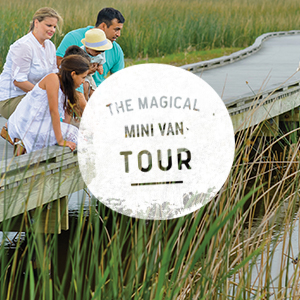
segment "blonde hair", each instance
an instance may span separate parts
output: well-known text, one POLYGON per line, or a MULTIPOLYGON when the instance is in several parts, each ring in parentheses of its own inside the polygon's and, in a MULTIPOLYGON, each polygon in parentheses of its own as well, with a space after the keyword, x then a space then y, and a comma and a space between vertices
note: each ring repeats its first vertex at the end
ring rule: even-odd
MULTIPOLYGON (((34 24, 35 20, 38 20, 40 22, 44 20, 44 19, 48 17, 52 18, 56 18, 61 25, 62 27, 63 20, 61 16, 53 9, 48 7, 43 7, 36 11, 30 24, 29 32, 34 30, 34 24)), ((59 30, 59 28, 57 25, 57 29, 59 30)))

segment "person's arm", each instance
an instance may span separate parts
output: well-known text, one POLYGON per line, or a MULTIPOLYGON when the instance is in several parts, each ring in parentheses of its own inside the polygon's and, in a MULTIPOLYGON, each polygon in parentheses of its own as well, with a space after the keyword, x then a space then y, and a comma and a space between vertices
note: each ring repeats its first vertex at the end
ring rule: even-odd
POLYGON ((99 60, 98 59, 97 70, 100 75, 103 75, 104 71, 103 66, 104 65, 106 61, 105 56, 105 52, 102 53, 97 56, 99 60))
POLYGON ((27 93, 28 92, 32 90, 34 86, 35 85, 28 81, 20 82, 19 82, 15 80, 13 82, 15 86, 19 88, 25 92, 27 93))
POLYGON ((60 117, 58 109, 58 103, 59 81, 58 77, 56 74, 52 73, 47 76, 40 84, 41 88, 46 90, 48 99, 50 113, 54 132, 58 145, 63 146, 68 146, 72 151, 76 148, 76 144, 70 141, 68 141, 64 140, 62 135, 60 121, 60 117))
POLYGON ((83 112, 85 108, 86 107, 87 101, 83 93, 82 93, 78 91, 76 91, 78 98, 78 103, 82 110, 83 112))
POLYGON ((30 46, 30 45, 23 44, 21 48, 20 44, 19 47, 13 47, 10 51, 10 53, 12 61, 12 68, 11 73, 12 71, 11 77, 12 75, 14 85, 22 90, 27 93, 28 92, 33 89, 34 85, 34 84, 28 81, 28 75, 30 72, 33 57, 32 56, 32 50, 30 46))
POLYGON ((85 99, 89 99, 89 92, 90 86, 89 82, 85 81, 83 84, 84 93, 84 97, 85 99))
POLYGON ((88 74, 94 74, 97 70, 99 66, 99 64, 97 63, 91 63, 89 67, 89 71, 88 74))
POLYGON ((56 51, 56 57, 57 67, 59 68, 60 65, 66 50, 71 42, 70 43, 69 38, 70 34, 67 34, 63 39, 60 44, 56 51))
POLYGON ((57 66, 58 67, 59 67, 63 58, 64 57, 58 56, 56 56, 57 66))

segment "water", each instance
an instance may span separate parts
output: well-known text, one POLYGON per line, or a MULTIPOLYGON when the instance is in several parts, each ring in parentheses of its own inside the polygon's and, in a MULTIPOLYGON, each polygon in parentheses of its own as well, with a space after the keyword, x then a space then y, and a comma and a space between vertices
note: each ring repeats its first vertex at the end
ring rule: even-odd
POLYGON ((288 293, 292 292, 295 287, 293 286, 293 282, 297 283, 299 280, 299 273, 298 258, 300 250, 299 225, 299 219, 297 218, 293 224, 286 228, 286 236, 284 232, 280 232, 278 241, 274 244, 271 244, 270 250, 268 252, 264 251, 262 255, 256 260, 251 277, 252 285, 255 289, 261 282, 265 282, 267 278, 265 272, 262 276, 261 270, 266 268, 266 263, 270 267, 270 271, 268 274, 268 278, 271 282, 269 290, 270 295, 268 299, 276 299, 275 295, 282 289, 287 290, 288 293), (266 261, 269 256, 269 263, 266 261), (269 255, 273 252, 273 256, 269 255))

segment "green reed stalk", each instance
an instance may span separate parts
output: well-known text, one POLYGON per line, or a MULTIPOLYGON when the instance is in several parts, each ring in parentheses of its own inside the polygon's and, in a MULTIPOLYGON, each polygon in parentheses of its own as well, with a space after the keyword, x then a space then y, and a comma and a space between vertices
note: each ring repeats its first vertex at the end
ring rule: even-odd
MULTIPOLYGON (((64 24, 62 30, 64 34, 71 30, 95 24, 97 12, 103 7, 111 6, 120 10, 126 19, 121 36, 118 40, 125 54, 125 58, 150 57, 159 57, 169 54, 180 52, 227 47, 247 47, 260 35, 267 32, 299 29, 298 15, 299 11, 297 0, 287 0, 284 5, 279 1, 266 0, 263 4, 259 1, 219 0, 206 1, 190 0, 184 1, 176 0, 166 1, 151 0, 147 1, 141 0, 127 0, 100 1, 87 0, 82 6, 82 2, 67 0, 58 2, 53 0, 47 1, 43 0, 26 2, 20 0, 16 0, 12 3, 7 1, 1 4, 0 19, 0 66, 3 66, 9 46, 17 39, 27 33, 30 20, 37 9, 44 6, 50 6, 57 10, 64 18, 64 24)), ((57 47, 63 36, 58 33, 52 38, 57 47)))
MULTIPOLYGON (((288 207, 282 222, 287 228, 283 233, 283 241, 291 234, 291 226, 297 205, 298 194, 296 193, 299 175, 299 167, 292 164, 294 155, 284 158, 289 162, 274 172, 273 164, 275 154, 272 150, 271 143, 250 143, 258 137, 252 135, 255 131, 247 130, 237 140, 237 148, 235 162, 227 181, 215 199, 197 212, 179 219, 164 221, 153 221, 135 220, 113 212, 91 199, 89 211, 80 210, 76 224, 72 225, 69 234, 38 234, 33 224, 27 222, 24 215, 23 223, 27 223, 26 230, 28 238, 26 249, 17 248, 8 261, 4 259, 6 248, 1 246, 1 270, 7 270, 1 274, 1 292, 5 299, 24 299, 27 295, 41 299, 183 299, 191 298, 205 299, 209 296, 213 299, 231 299, 230 295, 247 298, 273 293, 272 287, 278 279, 272 277, 271 269, 276 247, 282 239, 277 225, 283 208, 288 202, 288 207), (261 265, 256 282, 251 279, 257 266, 257 259, 262 252, 261 265), (69 236, 69 249, 60 249, 62 235, 69 236), (255 147, 254 156, 250 162, 248 158, 255 147), (272 181, 275 172, 279 180, 272 181), (65 257, 65 261, 61 263, 61 256, 65 257), (51 274, 48 273, 51 264, 51 274)), ((282 270, 277 294, 287 296, 291 293, 289 281, 297 284, 299 276, 290 281, 282 270)), ((281 261, 282 269, 287 269, 291 264, 286 265, 283 255, 281 261)), ((292 255, 289 249, 286 255, 292 255)), ((273 144, 278 140, 274 139, 273 144)))

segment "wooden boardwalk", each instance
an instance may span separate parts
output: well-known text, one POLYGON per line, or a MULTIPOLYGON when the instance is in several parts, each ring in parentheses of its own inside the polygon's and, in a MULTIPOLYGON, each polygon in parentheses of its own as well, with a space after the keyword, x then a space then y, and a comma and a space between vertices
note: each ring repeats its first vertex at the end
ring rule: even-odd
MULTIPOLYGON (((14 157, 1 161, 0 200, 0 223, 4 220, 20 215, 25 211, 29 211, 48 203, 53 203, 40 215, 42 224, 41 227, 46 228, 45 232, 54 232, 55 230, 68 229, 68 196, 76 191, 82 190, 85 186, 79 169, 76 151, 72 152, 69 148, 65 148, 57 146, 52 146, 27 154, 18 157, 14 157), (49 209, 53 211, 49 216, 49 209), (46 225, 46 219, 48 220, 46 225)), ((16 226, 20 226, 19 221, 16 226)))
POLYGON ((300 105, 299 90, 300 72, 295 72, 299 65, 300 57, 300 31, 292 31, 288 32, 280 32, 270 33, 260 36, 252 46, 228 56, 204 62, 183 66, 182 68, 192 71, 210 84, 223 100, 231 115, 235 130, 257 124, 263 120, 275 117, 300 105), (261 105, 261 109, 258 109, 251 123, 243 124, 249 110, 253 109, 253 103, 256 98, 256 106, 261 105))
POLYGON ((262 43, 261 48, 255 53, 248 55, 244 58, 233 63, 224 65, 220 64, 218 68, 204 69, 194 73, 199 76, 212 86, 216 92, 220 95, 226 105, 230 107, 230 104, 235 103, 238 99, 277 88, 282 84, 286 85, 300 80, 300 72, 296 72, 300 59, 300 32, 299 34, 283 35, 279 35, 275 37, 271 37, 262 43))
MULTIPOLYGON (((300 58, 300 30, 291 32, 273 33, 264 35, 258 38, 252 46, 228 56, 204 62, 188 65, 182 67, 200 76, 213 87, 223 100, 230 114, 236 131, 252 125, 257 124, 266 119, 273 118, 300 106, 300 72, 296 72, 300 58), (255 113, 249 122, 245 123, 246 115, 255 108, 255 113)), ((61 220, 61 224, 57 230, 68 229, 67 214, 68 203, 67 199, 68 195, 83 188, 84 184, 80 174, 77 159, 77 153, 61 147, 55 146, 30 154, 26 154, 19 157, 13 157, 13 147, 0 138, 1 169, 0 194, 0 224, 3 220, 18 216, 25 211, 50 202, 55 203, 56 220, 61 220)), ((4 125, 6 120, 0 116, 0 127, 4 125)), ((54 231, 53 227, 49 232, 54 231)))

